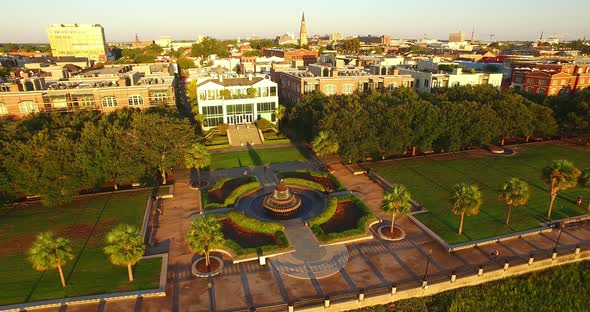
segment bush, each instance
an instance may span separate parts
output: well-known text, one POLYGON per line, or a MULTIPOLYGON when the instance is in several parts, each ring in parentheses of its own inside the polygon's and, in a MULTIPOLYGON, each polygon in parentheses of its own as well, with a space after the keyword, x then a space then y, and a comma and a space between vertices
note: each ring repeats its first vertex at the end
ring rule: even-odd
POLYGON ((261 118, 256 121, 256 126, 263 132, 269 131, 272 130, 276 130, 276 129, 275 125, 271 122, 263 118, 261 118))
MULTIPOLYGON (((311 176, 325 178, 327 177, 338 187, 334 190, 330 190, 333 192, 338 192, 345 191, 346 187, 332 174, 309 170, 294 170, 296 171, 279 172, 276 176, 280 179, 288 179, 293 177, 291 176, 296 176, 296 174, 301 173, 307 173, 311 175, 311 176)), ((323 188, 319 191, 323 192, 326 190, 323 188)), ((298 178, 296 178, 302 180, 309 181, 309 180, 298 178)), ((310 181, 312 182, 317 183, 314 181, 310 181)))
POLYGON ((227 131, 229 127, 229 125, 221 123, 222 124, 218 124, 217 128, 219 131, 220 135, 225 136, 227 135, 227 131))

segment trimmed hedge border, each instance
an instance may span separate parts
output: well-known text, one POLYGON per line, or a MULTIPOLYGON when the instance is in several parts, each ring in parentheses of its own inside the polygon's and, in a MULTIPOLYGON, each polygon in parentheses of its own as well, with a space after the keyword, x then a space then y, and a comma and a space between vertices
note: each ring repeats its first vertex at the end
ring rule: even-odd
MULTIPOLYGON (((356 196, 350 195, 336 198, 336 205, 334 205, 334 211, 331 213, 330 218, 326 219, 329 212, 322 216, 323 213, 315 217, 322 217, 314 220, 314 224, 309 223, 312 231, 319 241, 323 243, 331 242, 339 240, 346 240, 366 236, 368 232, 367 229, 370 223, 376 218, 372 211, 360 200, 356 196), (336 210, 337 204, 340 201, 348 201, 348 200, 352 201, 355 206, 363 212, 363 216, 357 222, 357 227, 343 232, 325 233, 320 225, 328 221, 334 214, 336 210), (319 221, 325 221, 321 223, 316 223, 319 221)), ((329 209, 333 201, 331 201, 325 211, 329 209)))
POLYGON ((263 221, 249 217, 236 211, 231 211, 224 215, 213 215, 219 220, 227 218, 240 227, 251 231, 265 234, 274 235, 278 244, 272 245, 265 245, 253 248, 245 248, 239 245, 236 241, 229 239, 224 239, 224 247, 239 258, 244 258, 261 254, 274 252, 287 249, 289 245, 287 238, 283 231, 284 227, 280 223, 263 221))
POLYGON ((347 189, 333 174, 329 173, 325 173, 311 170, 307 170, 303 169, 303 170, 288 171, 282 172, 277 173, 277 177, 280 179, 285 179, 285 181, 292 179, 307 181, 314 183, 321 186, 321 188, 313 188, 322 192, 326 191, 324 187, 320 184, 314 181, 298 178, 288 177, 289 173, 307 173, 313 176, 324 178, 328 178, 338 187, 334 190, 329 193, 335 192, 339 192, 347 190, 347 189))
POLYGON ((201 197, 202 205, 205 210, 224 208, 232 207, 236 201, 242 194, 247 193, 260 187, 261 186, 256 177, 252 176, 246 177, 241 177, 233 179, 227 178, 223 179, 219 181, 212 187, 201 191, 201 197), (208 203, 208 192, 222 187, 226 182, 236 179, 246 179, 251 182, 242 185, 233 190, 227 197, 223 203, 208 203))
POLYGON ((319 214, 309 219, 308 223, 310 227, 312 227, 316 225, 320 225, 327 222, 332 218, 336 211, 338 202, 338 198, 334 197, 333 197, 329 199, 327 207, 319 214))
POLYGON ((283 180, 285 184, 297 186, 304 187, 316 190, 322 193, 326 193, 326 189, 320 184, 309 180, 297 178, 285 178, 281 180, 283 180))

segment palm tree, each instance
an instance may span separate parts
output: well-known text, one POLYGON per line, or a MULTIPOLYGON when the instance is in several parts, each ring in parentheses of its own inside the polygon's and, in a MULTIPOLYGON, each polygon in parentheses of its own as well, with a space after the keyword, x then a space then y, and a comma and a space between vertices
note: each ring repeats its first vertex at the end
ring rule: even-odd
POLYGON ((282 105, 278 105, 275 112, 276 116, 277 119, 279 124, 279 129, 281 126, 281 122, 286 116, 286 107, 282 105))
POLYGON ((458 234, 461 235, 462 233, 464 218, 465 215, 471 216, 472 215, 477 215, 482 204, 482 197, 481 193, 476 185, 469 185, 465 183, 461 183, 454 186, 453 192, 450 197, 451 211, 452 209, 453 214, 462 216, 461 217, 460 225, 458 234))
POLYGON ((315 153, 319 156, 327 155, 332 154, 337 152, 339 148, 339 145, 333 132, 329 131, 320 131, 318 135, 312 142, 312 148, 315 153))
POLYGON ((411 195, 404 185, 394 184, 391 190, 384 194, 384 198, 381 204, 381 208, 387 213, 392 215, 390 231, 393 235, 394 229, 395 216, 403 216, 408 215, 411 211, 411 205, 410 203, 411 195))
POLYGON ((523 205, 527 204, 530 194, 529 187, 526 182, 517 178, 511 178, 508 182, 502 185, 499 194, 498 198, 506 203, 508 207, 507 219, 506 220, 506 225, 509 225, 510 217, 511 213, 511 209, 523 205))
POLYGON ((206 215, 198 219, 192 221, 191 225, 191 229, 187 235, 186 239, 189 245, 189 248, 194 252, 205 255, 206 265, 209 266, 210 262, 210 251, 223 245, 224 239, 220 223, 215 219, 206 215))
POLYGON ((45 232, 39 234, 33 244, 28 253, 28 258, 35 270, 42 271, 57 268, 60 276, 62 287, 66 288, 65 280, 62 267, 66 265, 68 261, 74 258, 70 242, 67 238, 59 237, 54 237, 53 232, 45 232))
POLYGON ((133 282, 133 275, 132 266, 141 260, 145 251, 145 246, 143 242, 143 238, 141 232, 135 227, 125 224, 120 224, 109 232, 106 237, 106 246, 104 247, 104 251, 113 265, 127 266, 129 282, 133 282))
POLYGON ((544 168, 543 171, 543 178, 549 187, 550 193, 550 203, 548 211, 548 218, 551 219, 551 214, 555 199, 560 191, 575 187, 581 174, 580 170, 576 168, 572 162, 565 160, 554 160, 551 165, 544 168))
POLYGON ((200 169, 209 166, 211 162, 211 158, 209 153, 204 145, 197 143, 190 146, 185 157, 185 164, 187 168, 196 168, 198 175, 198 183, 200 186, 201 180, 200 169))
MULTIPOLYGON (((587 168, 583 170, 580 176, 580 182, 579 180, 580 185, 586 189, 590 190, 590 168, 587 168)), ((590 211, 590 201, 589 199, 587 210, 590 211)))

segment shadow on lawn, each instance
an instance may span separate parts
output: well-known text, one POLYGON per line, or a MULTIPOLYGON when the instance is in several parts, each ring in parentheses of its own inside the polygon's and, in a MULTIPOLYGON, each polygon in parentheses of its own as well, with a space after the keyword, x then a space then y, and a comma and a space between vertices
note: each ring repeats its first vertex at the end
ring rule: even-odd
POLYGON ((253 163, 254 166, 258 166, 263 165, 263 162, 260 156, 253 147, 249 144, 247 144, 247 146, 248 154, 253 163))

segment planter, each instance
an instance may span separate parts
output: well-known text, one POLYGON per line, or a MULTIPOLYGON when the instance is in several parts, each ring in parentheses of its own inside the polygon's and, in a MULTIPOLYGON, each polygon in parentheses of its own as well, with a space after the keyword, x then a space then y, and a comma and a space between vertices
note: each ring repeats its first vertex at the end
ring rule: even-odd
POLYGON ((200 184, 196 183, 191 183, 189 187, 191 189, 196 190, 200 190, 202 188, 207 188, 205 187, 209 186, 209 181, 205 180, 204 181, 202 180, 200 184))
POLYGON ((406 235, 405 231, 397 226, 394 226, 394 235, 392 238, 390 235, 390 225, 383 225, 379 227, 378 226, 377 233, 378 235, 381 239, 389 241, 399 241, 405 238, 406 235))
POLYGON ((220 273, 223 267, 223 261, 221 258, 214 256, 210 256, 210 266, 211 270, 209 272, 205 264, 205 257, 198 258, 197 260, 192 263, 191 270, 192 274, 198 277, 209 277, 217 275, 220 273))

